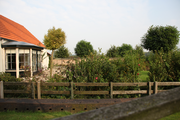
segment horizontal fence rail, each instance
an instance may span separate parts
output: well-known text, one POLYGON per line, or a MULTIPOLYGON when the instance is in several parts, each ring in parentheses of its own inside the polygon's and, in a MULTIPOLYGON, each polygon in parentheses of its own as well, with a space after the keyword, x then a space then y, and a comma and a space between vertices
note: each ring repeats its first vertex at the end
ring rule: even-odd
POLYGON ((64 82, 60 83, 38 82, 6 82, 0 81, 0 98, 2 99, 4 98, 4 94, 9 93, 29 93, 32 95, 32 99, 35 99, 35 94, 37 94, 37 99, 41 99, 41 95, 44 94, 64 94, 71 95, 71 99, 75 98, 74 97, 74 94, 80 95, 108 95, 109 93, 110 98, 113 98, 113 95, 134 94, 146 94, 150 95, 154 93, 155 94, 159 92, 167 91, 165 90, 158 90, 158 86, 180 86, 180 82, 148 82, 130 83, 115 83, 111 82, 107 83, 84 83, 64 82), (79 90, 79 91, 74 89, 76 86, 81 87, 108 87, 108 91, 107 89, 103 91, 104 90, 98 91, 99 90, 93 91, 83 91, 79 90), (134 86, 141 87, 143 86, 148 88, 145 90, 139 90, 141 89, 135 90, 114 90, 114 87, 124 87, 127 86, 134 86), (6 90, 5 91, 4 86, 17 86, 17 85, 21 86, 25 85, 28 87, 24 90, 6 90), (48 89, 49 86, 54 87, 69 87, 69 89, 68 90, 46 90, 43 88, 47 88, 48 89), (153 90, 152 88, 153 86, 153 90))

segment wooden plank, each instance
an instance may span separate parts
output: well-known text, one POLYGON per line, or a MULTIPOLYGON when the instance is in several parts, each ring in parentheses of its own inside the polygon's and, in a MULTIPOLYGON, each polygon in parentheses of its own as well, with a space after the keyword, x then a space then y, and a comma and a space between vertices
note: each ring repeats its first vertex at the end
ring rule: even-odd
POLYGON ((66 83, 60 82, 62 83, 57 82, 55 83, 51 83, 45 82, 47 83, 41 83, 41 86, 70 86, 70 83, 66 83))
POLYGON ((72 100, 74 95, 73 88, 73 81, 71 81, 71 98, 72 100))
POLYGON ((113 83, 113 86, 147 86, 149 84, 146 82, 141 82, 137 83, 113 83))
POLYGON ((22 90, 4 90, 4 93, 30 93, 30 92, 22 90))
POLYGON ((7 86, 14 85, 12 86, 17 85, 27 85, 31 83, 27 82, 4 82, 4 85, 9 85, 7 86))
POLYGON ((109 83, 73 83, 77 86, 109 86, 109 83))
POLYGON ((88 94, 86 95, 93 94, 91 95, 100 94, 109 94, 109 91, 74 91, 74 94, 88 94))
POLYGON ((41 89, 40 82, 37 82, 37 98, 40 99, 41 99, 41 89))
POLYGON ((160 92, 168 91, 169 90, 158 90, 158 94, 160 92))
POLYGON ((180 82, 158 82, 158 86, 180 86, 180 82))
POLYGON ((154 84, 154 93, 157 94, 158 92, 158 82, 155 81, 154 84))
POLYGON ((132 91, 128 90, 130 91, 113 91, 113 94, 147 94, 147 90, 143 90, 137 91, 138 90, 134 91, 136 90, 132 91))
POLYGON ((3 99, 4 97, 4 87, 3 89, 4 85, 3 87, 3 81, 0 81, 0 99, 3 99))
POLYGON ((70 91, 43 91, 42 89, 41 94, 70 94, 70 91))
POLYGON ((148 82, 148 94, 151 95, 151 82, 148 82))
POLYGON ((110 82, 110 98, 113 99, 113 84, 114 83, 110 82))

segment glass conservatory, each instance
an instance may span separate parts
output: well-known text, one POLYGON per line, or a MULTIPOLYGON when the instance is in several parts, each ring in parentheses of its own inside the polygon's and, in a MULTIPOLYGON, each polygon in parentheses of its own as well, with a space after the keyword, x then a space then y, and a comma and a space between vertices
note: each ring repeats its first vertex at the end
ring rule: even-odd
POLYGON ((42 57, 41 53, 42 49, 44 49, 43 47, 37 46, 36 45, 24 42, 10 41, 9 41, 2 44, 2 48, 4 49, 5 65, 5 72, 10 73, 18 78, 21 77, 22 73, 26 70, 28 69, 30 71, 31 75, 31 76, 38 71, 39 68, 41 68, 42 57))

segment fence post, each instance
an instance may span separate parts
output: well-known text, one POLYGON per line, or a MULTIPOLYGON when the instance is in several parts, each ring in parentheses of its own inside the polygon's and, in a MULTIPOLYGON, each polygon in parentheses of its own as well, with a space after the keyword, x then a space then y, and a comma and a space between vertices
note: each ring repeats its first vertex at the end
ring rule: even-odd
POLYGON ((3 81, 0 81, 0 99, 3 99, 4 97, 4 90, 3 85, 3 81))
POLYGON ((110 96, 112 100, 113 98, 113 82, 110 82, 110 96))
POLYGON ((156 80, 154 83, 154 91, 156 95, 158 92, 158 82, 156 80))
POLYGON ((148 86, 149 90, 148 91, 150 96, 151 94, 151 82, 148 82, 148 86))
POLYGON ((40 99, 41 99, 41 87, 40 82, 37 82, 37 98, 40 99))
POLYGON ((35 99, 35 84, 36 83, 32 82, 31 91, 32 89, 32 99, 35 99))
POLYGON ((73 90, 73 81, 71 81, 71 98, 72 100, 74 95, 73 90))

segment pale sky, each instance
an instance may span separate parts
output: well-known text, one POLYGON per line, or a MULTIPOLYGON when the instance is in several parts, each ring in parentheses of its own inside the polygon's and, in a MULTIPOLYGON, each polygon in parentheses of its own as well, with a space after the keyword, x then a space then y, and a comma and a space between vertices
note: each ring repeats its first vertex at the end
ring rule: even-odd
MULTIPOLYGON (((94 49, 102 48, 102 52, 105 53, 112 46, 110 45, 120 46, 124 43, 126 44, 130 44, 134 47, 141 44, 141 37, 147 32, 148 28, 152 25, 160 25, 165 26, 167 25, 176 26, 180 32, 180 0, 0 0, 0 14, 22 25, 27 29, 38 39, 43 43, 44 36, 50 28, 54 26, 57 28, 61 28, 66 34, 66 38, 67 42, 65 45, 70 51, 74 55, 74 49, 79 41, 84 39, 92 44, 94 49)), ((180 48, 180 43, 177 44, 178 48, 180 48)))

